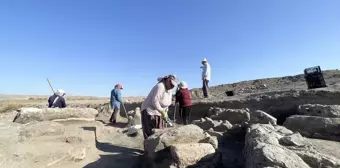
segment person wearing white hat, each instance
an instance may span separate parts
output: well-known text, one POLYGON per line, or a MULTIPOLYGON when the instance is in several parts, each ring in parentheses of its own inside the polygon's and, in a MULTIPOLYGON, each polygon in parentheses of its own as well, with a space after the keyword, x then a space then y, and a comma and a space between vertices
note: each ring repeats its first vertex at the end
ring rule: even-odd
POLYGON ((66 107, 66 103, 64 98, 65 92, 61 89, 57 89, 56 93, 53 94, 55 95, 50 96, 48 100, 48 107, 51 108, 64 108, 66 107))
POLYGON ((179 103, 180 115, 184 125, 190 124, 189 123, 189 115, 191 110, 192 102, 190 92, 188 89, 188 86, 186 82, 184 81, 182 81, 178 86, 179 90, 176 93, 176 103, 179 103))
POLYGON ((201 66, 202 70, 202 80, 203 84, 202 89, 204 98, 208 98, 209 96, 208 88, 209 88, 208 84, 211 79, 211 69, 210 65, 205 57, 202 61, 203 66, 201 66))

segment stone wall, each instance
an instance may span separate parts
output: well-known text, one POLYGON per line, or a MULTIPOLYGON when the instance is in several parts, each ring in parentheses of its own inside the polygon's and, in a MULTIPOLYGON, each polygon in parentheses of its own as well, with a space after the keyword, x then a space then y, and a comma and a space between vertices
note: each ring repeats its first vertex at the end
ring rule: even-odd
MULTIPOLYGON (((290 90, 292 91, 272 92, 264 93, 256 95, 249 96, 246 98, 239 100, 226 100, 208 101, 206 100, 194 101, 192 107, 190 120, 195 120, 206 117, 208 113, 210 107, 218 107, 230 109, 238 109, 247 108, 251 110, 260 110, 264 111, 278 119, 278 124, 282 124, 285 120, 288 117, 295 114, 298 114, 298 106, 305 104, 320 104, 331 105, 340 104, 340 92, 329 91, 321 90, 300 90, 302 91, 290 90)), ((81 104, 70 104, 70 107, 82 107, 93 108, 97 109, 101 113, 108 113, 109 103, 104 104, 91 104, 87 105, 81 104)), ((137 107, 141 107, 141 102, 134 102, 132 103, 125 103, 126 112, 127 111, 133 110, 137 107)), ((169 107, 169 116, 173 120, 174 106, 169 107)), ((120 116, 126 117, 122 106, 120 116)), ((179 112, 177 107, 176 114, 176 119, 179 120, 179 112)))
MULTIPOLYGON (((331 105, 340 104, 340 92, 327 91, 323 90, 304 90, 300 91, 291 91, 273 92, 265 93, 261 95, 254 95, 250 97, 240 100, 230 100, 232 101, 224 100, 212 102, 204 101, 195 101, 192 107, 191 120, 199 119, 207 116, 210 107, 215 107, 213 106, 224 108, 235 109, 248 108, 251 110, 262 110, 273 116, 278 119, 278 124, 282 124, 287 117, 291 115, 298 114, 298 106, 305 104, 322 104, 331 105)), ((173 106, 170 110, 169 115, 172 119, 173 115, 173 106)), ((176 118, 179 117, 179 113, 178 113, 176 118)))

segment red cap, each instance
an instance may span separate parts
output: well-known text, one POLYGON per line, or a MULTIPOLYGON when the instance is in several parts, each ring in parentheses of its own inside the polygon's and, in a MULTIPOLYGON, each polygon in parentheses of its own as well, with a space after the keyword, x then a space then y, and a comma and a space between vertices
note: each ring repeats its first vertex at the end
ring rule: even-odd
POLYGON ((121 84, 117 84, 116 83, 115 88, 122 89, 123 89, 122 85, 121 84))

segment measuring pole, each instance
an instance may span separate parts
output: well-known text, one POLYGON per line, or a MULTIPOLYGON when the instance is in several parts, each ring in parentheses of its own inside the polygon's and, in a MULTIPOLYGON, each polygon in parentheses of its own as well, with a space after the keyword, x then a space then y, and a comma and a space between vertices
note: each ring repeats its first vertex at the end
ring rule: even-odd
POLYGON ((54 92, 52 93, 55 93, 53 88, 48 78, 46 78, 48 82, 50 87, 52 88, 50 89, 54 92))

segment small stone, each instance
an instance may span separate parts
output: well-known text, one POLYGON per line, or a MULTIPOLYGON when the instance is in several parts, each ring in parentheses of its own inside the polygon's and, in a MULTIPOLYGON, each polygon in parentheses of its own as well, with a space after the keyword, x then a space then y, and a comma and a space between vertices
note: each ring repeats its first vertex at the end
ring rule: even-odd
POLYGON ((218 131, 219 132, 225 132, 231 129, 232 129, 233 126, 232 125, 229 121, 226 120, 221 123, 221 124, 214 128, 214 130, 218 131))
POLYGON ((69 155, 71 156, 72 160, 77 162, 83 160, 86 156, 86 148, 72 148, 74 149, 70 150, 69 155))

